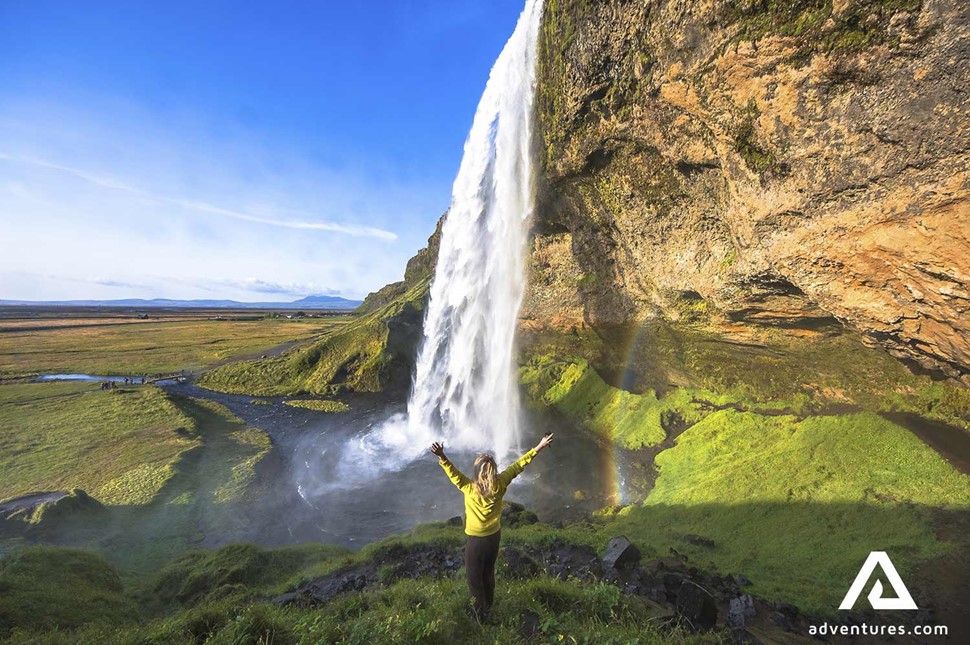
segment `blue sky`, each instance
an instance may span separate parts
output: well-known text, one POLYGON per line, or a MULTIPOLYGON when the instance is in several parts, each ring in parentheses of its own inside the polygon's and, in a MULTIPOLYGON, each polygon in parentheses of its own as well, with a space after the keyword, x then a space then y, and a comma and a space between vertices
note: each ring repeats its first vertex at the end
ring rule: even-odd
POLYGON ((448 203, 463 144, 492 64, 511 33, 524 3, 520 0, 243 1, 88 1, 0 0, 0 299, 40 299, 153 297, 288 300, 315 292, 358 297, 402 276, 406 260, 423 245, 448 203))

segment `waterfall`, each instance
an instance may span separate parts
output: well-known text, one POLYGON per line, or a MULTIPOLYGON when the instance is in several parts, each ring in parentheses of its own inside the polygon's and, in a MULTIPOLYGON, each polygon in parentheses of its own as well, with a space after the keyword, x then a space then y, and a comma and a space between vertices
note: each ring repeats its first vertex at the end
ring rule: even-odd
POLYGON ((443 441, 448 450, 492 451, 502 463, 518 448, 520 407, 514 360, 514 336, 525 283, 525 262, 533 202, 532 130, 537 41, 542 14, 542 0, 528 0, 515 29, 493 67, 476 112, 452 192, 452 202, 443 224, 436 271, 433 279, 407 413, 394 416, 351 437, 336 451, 323 450, 296 473, 297 492, 308 502, 329 491, 365 486, 383 473, 401 470, 427 451, 432 441, 443 441))
POLYGON ((443 225, 436 271, 433 281, 407 414, 395 417, 362 439, 355 448, 358 465, 362 459, 378 469, 388 468, 387 460, 403 463, 426 451, 432 440, 444 441, 446 447, 469 450, 491 450, 501 459, 518 447, 520 406, 514 360, 514 336, 525 283, 525 261, 533 202, 532 129, 537 40, 542 14, 542 0, 528 0, 514 31, 492 69, 464 147, 464 154, 452 193, 452 202, 443 225))
POLYGON ((424 327, 424 340, 418 356, 408 411, 407 437, 422 446, 437 436, 455 447, 493 450, 501 457, 517 446, 519 417, 518 387, 514 374, 514 336, 524 288, 527 238, 533 203, 532 125, 536 48, 542 10, 542 0, 529 0, 511 37, 494 66, 477 109, 452 194, 452 203, 444 222, 437 265, 424 327))

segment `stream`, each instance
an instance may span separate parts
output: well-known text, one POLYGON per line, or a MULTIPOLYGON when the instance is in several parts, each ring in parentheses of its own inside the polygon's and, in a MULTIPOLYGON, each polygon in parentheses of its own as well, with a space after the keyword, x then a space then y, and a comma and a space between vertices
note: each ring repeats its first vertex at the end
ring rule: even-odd
MULTIPOLYGON (((265 544, 328 542, 355 549, 369 542, 409 530, 422 523, 445 520, 463 513, 463 499, 430 453, 399 469, 372 475, 358 471, 354 451, 344 452, 344 447, 404 408, 404 403, 390 403, 381 396, 358 396, 347 399, 352 411, 345 413, 325 413, 284 405, 282 397, 255 397, 212 392, 191 383, 165 382, 162 387, 175 394, 213 401, 226 407, 248 425, 262 430, 270 436, 274 450, 264 461, 262 475, 271 482, 270 492, 246 509, 246 534, 226 536, 208 535, 205 543, 213 545, 243 539, 265 544)), ((616 464, 611 450, 591 439, 588 434, 541 413, 526 412, 527 440, 522 452, 536 443, 544 432, 556 432, 556 443, 536 458, 513 483, 505 499, 522 503, 547 523, 575 519, 618 499, 626 467, 616 464)), ((449 458, 468 475, 475 454, 448 450, 449 458)))

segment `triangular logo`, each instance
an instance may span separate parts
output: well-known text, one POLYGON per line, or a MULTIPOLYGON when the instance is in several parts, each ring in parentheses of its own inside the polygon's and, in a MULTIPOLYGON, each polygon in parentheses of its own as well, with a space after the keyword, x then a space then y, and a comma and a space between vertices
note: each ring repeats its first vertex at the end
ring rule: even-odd
POLYGON ((897 598, 882 598, 883 584, 877 579, 867 597, 873 608, 877 610, 917 610, 918 608, 886 552, 880 551, 875 551, 870 553, 839 607, 840 610, 851 610, 855 604, 864 587, 871 577, 877 565, 881 567, 886 577, 893 588, 897 598))

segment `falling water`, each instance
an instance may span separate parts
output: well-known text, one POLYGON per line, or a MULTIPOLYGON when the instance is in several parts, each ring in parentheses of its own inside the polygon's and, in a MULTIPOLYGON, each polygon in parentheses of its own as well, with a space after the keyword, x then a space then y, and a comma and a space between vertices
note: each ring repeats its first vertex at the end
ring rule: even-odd
POLYGON ((407 439, 422 446, 436 436, 461 448, 490 449, 502 456, 517 445, 519 408, 518 391, 514 377, 514 336, 525 276, 524 261, 529 223, 533 207, 532 124, 536 47, 542 7, 541 0, 529 0, 514 32, 494 66, 480 102, 464 150, 464 156, 454 185, 452 204, 444 224, 436 270, 408 410, 407 439))
POLYGON ((352 485, 357 478, 402 465, 425 451, 433 440, 443 441, 447 447, 470 450, 491 450, 501 459, 518 447, 519 401, 514 369, 514 333, 524 288, 527 237, 533 206, 532 123, 537 38, 542 14, 542 0, 528 0, 514 31, 492 69, 464 147, 464 155, 453 188, 452 203, 443 226, 436 272, 432 286, 407 414, 397 416, 352 442, 344 459, 343 485, 352 485))

